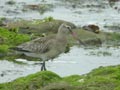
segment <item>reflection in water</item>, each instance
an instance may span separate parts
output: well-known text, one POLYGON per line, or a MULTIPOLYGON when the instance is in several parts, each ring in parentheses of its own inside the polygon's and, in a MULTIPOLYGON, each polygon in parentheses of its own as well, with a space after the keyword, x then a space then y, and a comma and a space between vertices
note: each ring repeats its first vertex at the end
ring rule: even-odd
MULTIPOLYGON (((102 66, 115 65, 120 64, 120 49, 114 48, 105 48, 89 49, 85 49, 76 47, 72 47, 69 53, 65 54, 62 54, 57 58, 52 61, 48 61, 47 64, 47 66, 48 70, 52 71, 60 75, 61 76, 66 76, 74 74, 84 74, 90 72, 92 69, 97 68, 100 66, 102 66), (104 51, 112 54, 108 54, 104 55, 104 51), (91 54, 91 52, 97 53, 95 54, 91 54), (113 52, 114 50, 114 54, 113 52), (102 53, 103 51, 103 55, 102 53)), ((3 60, 5 61, 0 61, 0 83, 5 82, 7 82, 15 79, 19 77, 26 76, 26 75, 40 71, 40 65, 38 64, 34 64, 37 63, 33 61, 29 61, 21 59, 17 59, 17 61, 23 62, 27 64, 21 65, 20 65, 10 62, 3 60)))

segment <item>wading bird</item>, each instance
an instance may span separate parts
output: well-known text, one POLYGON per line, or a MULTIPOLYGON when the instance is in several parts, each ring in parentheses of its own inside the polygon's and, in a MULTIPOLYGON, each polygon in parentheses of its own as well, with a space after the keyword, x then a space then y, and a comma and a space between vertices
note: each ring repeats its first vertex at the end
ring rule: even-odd
POLYGON ((77 39, 81 44, 81 42, 75 35, 72 30, 70 26, 65 24, 61 24, 58 30, 58 34, 57 32, 56 36, 51 36, 41 37, 28 42, 22 44, 14 48, 18 51, 22 51, 20 52, 24 53, 24 55, 32 57, 39 58, 43 61, 41 69, 41 71, 46 70, 45 63, 45 61, 52 59, 56 57, 60 54, 64 52, 66 48, 67 42, 67 37, 70 32, 76 40, 77 39))

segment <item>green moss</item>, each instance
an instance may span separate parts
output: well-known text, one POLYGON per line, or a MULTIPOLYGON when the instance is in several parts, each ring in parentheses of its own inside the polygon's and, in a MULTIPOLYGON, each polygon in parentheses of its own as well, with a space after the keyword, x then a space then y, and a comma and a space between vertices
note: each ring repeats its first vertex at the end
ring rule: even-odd
POLYGON ((120 90, 120 86, 119 86, 114 89, 116 90, 120 90))
POLYGON ((9 48, 8 50, 9 46, 7 45, 0 45, 0 52, 5 53, 9 51, 9 48))
POLYGON ((75 85, 80 85, 80 84, 79 80, 82 79, 82 76, 78 75, 73 75, 65 77, 62 79, 62 80, 72 85, 77 86, 75 85))
POLYGON ((119 72, 120 66, 109 66, 107 67, 101 67, 97 69, 94 70, 85 76, 85 80, 81 87, 84 86, 88 88, 88 90, 91 90, 92 87, 92 90, 114 90, 118 85, 119 87, 120 82, 119 78, 120 74, 120 70, 119 72))
POLYGON ((55 83, 51 83, 48 85, 40 89, 37 90, 78 90, 73 86, 72 86, 65 82, 59 82, 55 83))
POLYGON ((35 74, 29 75, 30 76, 20 78, 8 83, 0 84, 0 90, 119 90, 120 80, 120 65, 116 66, 101 67, 97 69, 96 69, 89 73, 84 75, 73 75, 61 78, 61 77, 54 73, 49 71, 45 71, 39 72, 35 74), (42 88, 44 89, 41 89, 42 88))
POLYGON ((0 85, 0 90, 37 90, 37 89, 42 87, 48 85, 48 83, 54 82, 60 79, 61 79, 58 75, 52 72, 48 71, 42 71, 44 72, 39 72, 35 74, 30 75, 26 77, 24 77, 17 79, 14 81, 9 83, 1 84, 0 85))
POLYGON ((50 16, 43 19, 44 22, 49 22, 54 20, 54 18, 50 16))
POLYGON ((119 69, 120 71, 120 66, 110 66, 106 67, 101 67, 97 69, 96 69, 89 73, 85 75, 79 76, 75 75, 63 78, 63 80, 69 83, 70 85, 77 86, 78 90, 115 90, 113 89, 119 90, 118 88, 119 88, 120 80, 120 73, 119 69), (117 88, 115 87, 119 87, 117 88))
POLYGON ((120 66, 116 66, 112 67, 114 66, 111 66, 107 67, 101 67, 97 69, 94 70, 90 73, 88 74, 94 76, 98 75, 102 76, 100 75, 104 76, 108 75, 110 75, 108 76, 113 75, 120 72, 120 70, 119 72, 120 66))
POLYGON ((112 38, 110 39, 115 40, 120 40, 120 33, 117 33, 115 32, 111 34, 111 35, 112 38))
POLYGON ((8 45, 17 45, 24 42, 29 40, 31 38, 27 35, 23 34, 17 34, 16 32, 12 32, 6 29, 2 28, 0 28, 0 35, 3 39, 4 37, 5 42, 4 43, 8 45))
POLYGON ((42 20, 34 20, 30 23, 33 25, 40 25, 40 24, 48 22, 52 22, 54 19, 54 18, 50 16, 51 17, 46 17, 42 20))
MULTIPOLYGON (((3 40, 2 45, 0 45, 0 52, 7 52, 9 48, 9 47, 18 45, 29 40, 30 40, 30 36, 23 34, 19 34, 16 32, 10 31, 6 29, 2 28, 0 28, 0 36, 3 40)), ((14 29, 17 30, 19 29, 14 29)))

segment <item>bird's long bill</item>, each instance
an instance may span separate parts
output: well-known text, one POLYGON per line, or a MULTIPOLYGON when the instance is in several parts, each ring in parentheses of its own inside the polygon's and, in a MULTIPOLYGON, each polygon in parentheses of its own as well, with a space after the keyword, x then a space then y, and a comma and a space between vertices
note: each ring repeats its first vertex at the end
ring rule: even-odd
POLYGON ((76 33, 71 30, 72 31, 70 31, 73 37, 81 44, 85 46, 85 43, 79 39, 77 33, 76 33))

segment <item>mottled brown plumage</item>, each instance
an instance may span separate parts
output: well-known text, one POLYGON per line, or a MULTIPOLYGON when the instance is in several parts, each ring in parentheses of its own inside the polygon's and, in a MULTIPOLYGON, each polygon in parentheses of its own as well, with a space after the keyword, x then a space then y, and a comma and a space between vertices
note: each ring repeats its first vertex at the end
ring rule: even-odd
MULTIPOLYGON (((47 59, 51 59, 48 57, 53 57, 57 55, 54 54, 53 56, 51 55, 53 54, 48 52, 56 51, 58 54, 64 52, 67 42, 67 35, 69 32, 68 26, 69 28, 69 26, 62 24, 59 28, 58 32, 56 36, 53 36, 41 37, 28 42, 22 44, 16 47, 19 49, 17 50, 24 51, 23 53, 30 53, 40 54, 40 56, 44 54, 46 54, 45 56, 49 58, 47 59), (50 55, 50 56, 47 55, 51 54, 50 55)), ((27 55, 29 54, 25 54, 27 55)))
POLYGON ((71 27, 65 24, 63 24, 59 27, 58 32, 56 35, 57 36, 51 36, 41 37, 28 42, 22 44, 16 47, 17 49, 17 50, 21 51, 27 56, 41 58, 44 62, 45 65, 45 61, 51 59, 55 58, 57 56, 61 53, 64 52, 67 44, 67 34, 72 33, 71 28, 71 27))

